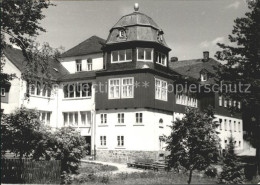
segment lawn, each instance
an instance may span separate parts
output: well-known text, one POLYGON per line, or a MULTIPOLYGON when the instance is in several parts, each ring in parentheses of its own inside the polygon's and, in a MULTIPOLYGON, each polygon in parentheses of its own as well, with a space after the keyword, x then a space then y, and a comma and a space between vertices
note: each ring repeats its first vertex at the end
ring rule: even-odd
MULTIPOLYGON (((155 184, 187 184, 188 174, 183 172, 177 173, 172 171, 168 172, 163 171, 155 172, 151 170, 148 170, 144 172, 136 172, 128 174, 126 173, 117 173, 113 174, 112 172, 118 170, 116 166, 98 164, 92 163, 82 163, 79 170, 79 174, 74 177, 71 183, 74 184, 93 184, 97 185, 112 184, 110 185, 116 184, 120 185, 129 184, 148 184, 146 185, 155 184)), ((217 177, 213 178, 208 177, 202 173, 198 173, 194 172, 191 184, 217 184, 217 177)), ((245 184, 255 184, 259 181, 252 180, 250 181, 246 181, 245 184)))
MULTIPOLYGON (((111 172, 117 170, 117 167, 106 165, 90 163, 82 163, 79 170, 80 174, 74 177, 72 184, 187 184, 188 176, 186 173, 167 172, 163 171, 155 172, 150 170, 143 172, 137 172, 128 174, 126 173, 120 173, 114 174, 111 172)), ((192 180, 192 184, 216 184, 217 180, 216 178, 210 178, 203 175, 197 174, 195 173, 192 180)))
POLYGON ((79 169, 79 173, 82 174, 93 174, 103 172, 109 172, 118 170, 118 168, 116 166, 106 165, 96 163, 86 162, 82 162, 79 169))
MULTIPOLYGON (((187 184, 188 176, 187 174, 183 173, 168 172, 162 171, 156 172, 152 171, 148 171, 148 172, 139 173, 125 174, 118 174, 112 177, 109 183, 112 184, 161 184, 187 184)), ((218 179, 212 178, 210 178, 196 174, 195 174, 192 180, 192 184, 216 184, 217 180, 218 179)))

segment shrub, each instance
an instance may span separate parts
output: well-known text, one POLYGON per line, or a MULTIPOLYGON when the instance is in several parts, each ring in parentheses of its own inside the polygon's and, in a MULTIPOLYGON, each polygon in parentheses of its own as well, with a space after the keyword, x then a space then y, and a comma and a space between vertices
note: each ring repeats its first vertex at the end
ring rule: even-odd
POLYGON ((217 173, 217 169, 214 167, 210 167, 205 170, 205 175, 208 177, 215 178, 218 174, 217 173))
POLYGON ((33 158, 37 160, 41 159, 45 159, 47 160, 52 159, 61 160, 61 170, 66 172, 67 173, 77 173, 77 171, 79 167, 81 158, 85 157, 86 145, 85 140, 80 134, 80 133, 73 128, 69 127, 63 127, 65 128, 58 129, 53 133, 48 133, 50 134, 45 136, 48 136, 40 142, 35 146, 35 149, 33 154, 33 158))
POLYGON ((46 127, 42 124, 39 118, 39 112, 25 108, 19 108, 15 112, 8 115, 3 115, 1 118, 1 154, 5 154, 6 151, 10 151, 18 155, 20 159, 30 156, 33 152, 37 144, 44 140, 45 136, 48 132, 46 127))
POLYGON ((101 177, 101 178, 100 182, 105 184, 109 183, 109 176, 105 174, 101 177))
POLYGON ((61 177, 61 184, 71 184, 73 180, 72 176, 70 176, 72 175, 68 173, 64 171, 63 170, 61 177))
POLYGON ((80 161, 85 155, 86 148, 86 144, 84 139, 80 134, 79 132, 74 129, 70 127, 66 127, 60 129, 54 133, 55 141, 55 143, 54 148, 51 148, 52 156, 54 156, 56 160, 61 160, 61 165, 62 171, 65 171, 71 173, 77 173, 77 171, 79 167, 80 161))

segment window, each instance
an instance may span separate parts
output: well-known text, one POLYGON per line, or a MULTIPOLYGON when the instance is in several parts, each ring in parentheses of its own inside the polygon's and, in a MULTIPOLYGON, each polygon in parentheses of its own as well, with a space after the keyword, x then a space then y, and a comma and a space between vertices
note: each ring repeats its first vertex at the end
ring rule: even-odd
POLYGON ((231 119, 230 121, 229 119, 229 130, 232 131, 231 119))
POLYGON ((238 131, 241 132, 241 124, 242 123, 238 122, 238 131))
POLYGON ((82 97, 91 97, 92 95, 92 83, 83 83, 81 84, 82 86, 82 95, 81 93, 82 97))
POLYGON ((159 124, 162 125, 163 125, 163 119, 161 117, 159 120, 159 124))
POLYGON ((124 113, 119 113, 118 116, 118 123, 124 123, 124 113))
POLYGON ((219 119, 219 127, 221 131, 222 129, 222 119, 219 119))
POLYGON ((87 118, 86 113, 81 113, 81 121, 82 125, 86 125, 86 116, 87 118))
POLYGON ((233 102, 233 107, 236 107, 236 103, 237 104, 235 99, 233 102))
POLYGON ((112 60, 111 58, 111 63, 125 62, 129 62, 132 61, 132 49, 128 49, 124 50, 112 51, 111 54, 112 60))
POLYGON ((38 80, 36 83, 37 84, 36 87, 37 87, 36 90, 36 95, 39 96, 40 96, 41 92, 41 84, 38 80))
POLYGON ((31 95, 45 97, 51 97, 51 92, 52 88, 49 86, 48 85, 48 84, 38 82, 40 81, 35 81, 37 82, 33 82, 32 84, 29 84, 29 94, 31 95))
POLYGON ((124 136, 117 136, 117 144, 119 147, 123 147, 124 145, 124 136))
POLYGON ((192 97, 190 97, 186 95, 182 94, 178 94, 176 97, 176 104, 177 104, 193 107, 197 107, 197 99, 192 97))
POLYGON ((100 136, 100 145, 102 146, 106 146, 106 136, 100 136))
POLYGON ((87 124, 87 126, 91 125, 91 112, 89 111, 84 112, 86 111, 82 112, 80 112, 81 116, 81 125, 86 126, 87 124))
POLYGON ((166 55, 159 52, 156 52, 155 55, 156 63, 164 66, 167 66, 167 60, 166 62, 167 58, 166 55))
POLYGON ((1 88, 1 96, 5 96, 5 88, 1 88))
POLYGON ((76 62, 76 70, 77 72, 82 71, 82 60, 81 59, 77 59, 76 62))
POLYGON ((121 30, 119 32, 119 37, 122 38, 124 37, 124 32, 125 31, 121 30))
POLYGON ((123 78, 122 81, 122 98, 133 98, 133 84, 134 86, 133 78, 123 78))
POLYGON ((87 60, 87 71, 91 71, 92 69, 92 59, 90 58, 88 59, 87 60))
POLYGON ((158 41, 162 42, 163 40, 163 33, 158 33, 158 38, 157 36, 158 41))
POLYGON ((142 123, 143 119, 143 114, 141 113, 136 113, 136 123, 142 123))
POLYGON ((119 30, 119 38, 121 39, 126 38, 126 31, 124 29, 120 29, 122 30, 119 30))
POLYGON ((49 97, 51 96, 51 88, 46 86, 45 84, 42 91, 42 96, 45 97, 46 97, 46 94, 48 98, 49 97))
POLYGON ((126 52, 126 61, 131 61, 132 59, 132 49, 127 49, 126 52))
POLYGON ((159 79, 155 79, 155 99, 166 101, 167 101, 167 82, 159 79))
POLYGON ((227 131, 227 121, 228 120, 224 119, 224 123, 225 131, 227 131))
POLYGON ((64 121, 64 126, 69 126, 67 125, 71 126, 78 125, 78 112, 65 112, 67 113, 63 113, 64 121))
POLYGON ((222 96, 219 96, 219 106, 222 106, 222 96))
POLYGON ((133 98, 134 96, 134 78, 132 77, 127 77, 129 78, 125 78, 109 79, 109 99, 129 98, 133 98))
POLYGON ((207 81, 207 74, 206 73, 202 73, 201 76, 201 81, 207 81))
POLYGON ((73 84, 68 84, 64 85, 63 90, 64 94, 64 98, 78 98, 91 97, 92 95, 92 83, 77 83, 73 84))
POLYGON ((36 84, 30 84, 29 87, 30 90, 29 91, 30 95, 35 95, 36 89, 36 84))
POLYGON ((238 109, 241 109, 241 102, 239 100, 237 103, 238 109))
POLYGON ((227 107, 227 100, 225 98, 224 103, 224 107, 227 107))
POLYGON ((162 150, 163 148, 163 136, 159 136, 159 149, 162 150))
POLYGON ((241 147, 241 141, 239 141, 239 147, 241 147))
POLYGON ((68 113, 63 113, 64 122, 64 126, 67 126, 68 124, 68 113))
POLYGON ((229 107, 232 107, 232 100, 230 98, 229 103, 229 107))
POLYGON ((120 79, 110 79, 109 82, 109 99, 115 99, 120 98, 120 79))
POLYGON ((107 122, 107 114, 103 114, 99 115, 101 116, 101 124, 106 124, 107 122))
POLYGON ((236 126, 236 121, 234 121, 234 127, 233 125, 234 132, 236 132, 237 124, 236 126))
POLYGON ((153 49, 151 48, 137 48, 137 59, 141 61, 152 61, 153 59, 153 49))
POLYGON ((40 111, 40 119, 44 124, 49 125, 50 125, 51 113, 52 112, 40 111))

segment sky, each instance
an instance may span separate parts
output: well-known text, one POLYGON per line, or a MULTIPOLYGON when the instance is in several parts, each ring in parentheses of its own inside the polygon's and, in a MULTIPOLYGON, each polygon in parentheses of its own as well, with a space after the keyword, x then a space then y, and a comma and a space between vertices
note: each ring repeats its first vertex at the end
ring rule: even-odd
POLYGON ((160 0, 154 0, 150 1, 146 0, 138 1, 133 1, 125 0, 123 1, 51 1, 57 5, 49 8, 43 12, 46 17, 40 22, 41 26, 46 29, 47 32, 41 34, 37 39, 40 43, 47 42, 52 46, 56 48, 62 46, 67 50, 94 35, 107 39, 110 30, 117 22, 121 17, 134 11, 134 3, 139 3, 139 11, 151 17, 164 32, 164 36, 167 44, 171 48, 170 57, 175 56, 181 60, 202 58, 202 51, 210 51, 210 57, 214 58, 216 51, 220 49, 216 44, 217 42, 228 43, 228 35, 232 33, 234 21, 237 17, 243 17, 248 10, 247 5, 245 0, 175 0, 170 1, 160 0))

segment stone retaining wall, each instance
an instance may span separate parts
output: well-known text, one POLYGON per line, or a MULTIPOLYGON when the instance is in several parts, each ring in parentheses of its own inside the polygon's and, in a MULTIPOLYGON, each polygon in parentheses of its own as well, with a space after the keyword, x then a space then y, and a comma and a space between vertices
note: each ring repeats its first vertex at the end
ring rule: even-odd
POLYGON ((159 158, 159 154, 164 153, 165 155, 165 151, 141 151, 123 150, 97 150, 96 153, 96 160, 110 162, 123 163, 132 162, 136 160, 137 159, 151 159, 158 160, 159 158))

